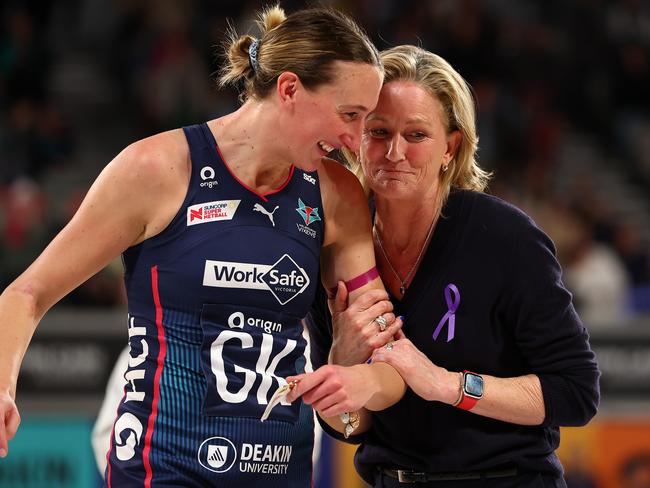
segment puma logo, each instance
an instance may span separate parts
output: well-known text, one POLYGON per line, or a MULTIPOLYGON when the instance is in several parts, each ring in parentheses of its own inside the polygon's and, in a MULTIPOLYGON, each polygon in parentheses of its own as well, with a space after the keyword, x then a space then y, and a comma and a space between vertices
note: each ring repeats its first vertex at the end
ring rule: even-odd
POLYGON ((274 228, 275 226, 273 214, 279 208, 279 206, 275 206, 275 208, 270 212, 265 209, 261 204, 257 203, 253 206, 253 210, 261 213, 269 217, 270 220, 274 228))

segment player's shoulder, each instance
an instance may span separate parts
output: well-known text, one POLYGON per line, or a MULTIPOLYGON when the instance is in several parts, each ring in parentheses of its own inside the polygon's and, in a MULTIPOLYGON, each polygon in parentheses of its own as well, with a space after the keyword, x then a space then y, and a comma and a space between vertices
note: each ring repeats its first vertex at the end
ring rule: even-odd
POLYGON ((115 171, 121 174, 127 179, 138 185, 163 187, 173 185, 179 181, 186 181, 189 175, 189 149, 184 135, 181 128, 161 133, 136 141, 125 148, 112 162, 115 171))
POLYGON ((334 159, 328 157, 324 157, 321 159, 321 163, 317 170, 320 177, 337 178, 344 178, 342 179, 351 178, 356 178, 352 172, 348 169, 346 165, 334 159))
POLYGON ((365 200, 361 184, 355 174, 342 163, 333 159, 327 158, 323 158, 318 169, 318 173, 321 184, 325 191, 330 190, 334 192, 340 197, 365 200))
POLYGON ((163 167, 171 163, 177 163, 179 160, 186 161, 189 155, 189 151, 186 139, 181 129, 176 129, 156 134, 137 141, 126 147, 123 152, 124 156, 130 163, 136 167, 155 169, 163 167))

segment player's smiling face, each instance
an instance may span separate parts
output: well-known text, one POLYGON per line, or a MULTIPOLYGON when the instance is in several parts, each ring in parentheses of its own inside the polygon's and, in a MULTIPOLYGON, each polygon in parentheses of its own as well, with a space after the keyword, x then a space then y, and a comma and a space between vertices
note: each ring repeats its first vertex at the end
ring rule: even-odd
POLYGON ((298 152, 294 164, 304 170, 313 171, 318 167, 321 159, 333 150, 346 147, 354 152, 358 152, 363 124, 367 115, 376 105, 382 81, 382 72, 376 67, 366 63, 336 61, 333 68, 335 75, 332 82, 320 86, 313 90, 305 90, 296 108, 300 133, 299 146, 304 149, 298 152))

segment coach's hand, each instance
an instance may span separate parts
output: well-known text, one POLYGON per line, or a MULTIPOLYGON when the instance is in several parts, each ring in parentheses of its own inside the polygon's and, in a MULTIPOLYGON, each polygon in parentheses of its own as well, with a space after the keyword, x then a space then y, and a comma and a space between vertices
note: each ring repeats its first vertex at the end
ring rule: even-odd
POLYGON ((9 392, 5 391, 5 392, 0 393, 0 457, 4 458, 8 452, 8 441, 14 437, 20 423, 20 416, 15 403, 9 392))
POLYGON ((402 320, 392 313, 393 305, 388 299, 388 294, 383 290, 373 289, 363 293, 349 307, 347 303, 348 293, 345 285, 341 280, 338 284, 336 296, 327 302, 332 315, 333 341, 330 353, 329 363, 347 366, 366 362, 374 350, 382 346, 393 339, 393 336, 402 328, 402 320), (386 322, 386 327, 382 332, 380 324, 374 319, 382 315, 386 322))
POLYGON ((440 401, 448 403, 452 403, 458 396, 460 382, 458 373, 450 372, 434 363, 406 337, 391 343, 389 347, 382 347, 375 350, 372 355, 372 362, 386 362, 395 368, 414 393, 428 401, 440 401))

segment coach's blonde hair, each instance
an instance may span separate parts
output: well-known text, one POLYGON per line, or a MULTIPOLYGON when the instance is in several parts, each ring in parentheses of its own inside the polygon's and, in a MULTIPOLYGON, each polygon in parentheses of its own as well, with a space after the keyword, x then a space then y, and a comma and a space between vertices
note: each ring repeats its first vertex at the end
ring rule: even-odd
MULTIPOLYGON (((460 131, 462 138, 454 157, 450 162, 448 171, 441 173, 439 200, 444 204, 452 188, 483 191, 486 187, 491 175, 480 167, 476 159, 476 153, 478 146, 478 136, 476 132, 476 121, 475 106, 470 86, 456 70, 443 58, 421 48, 410 45, 402 45, 381 52, 380 56, 384 67, 384 85, 393 81, 410 81, 419 84, 442 104, 447 132, 460 131)), ((353 165, 356 175, 362 177, 360 165, 353 165)))
POLYGON ((227 61, 221 72, 219 85, 236 84, 243 80, 244 88, 240 97, 244 100, 252 97, 265 98, 274 86, 278 77, 282 72, 290 71, 298 75, 303 85, 310 89, 331 82, 334 76, 332 66, 334 61, 351 61, 371 64, 381 69, 381 64, 378 51, 360 27, 349 16, 330 8, 312 8, 300 10, 286 16, 283 9, 276 5, 266 9, 258 15, 257 25, 260 31, 257 50, 257 65, 252 67, 249 56, 249 48, 256 39, 250 35, 238 36, 232 27, 226 45, 227 61))

